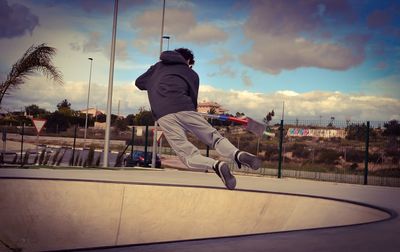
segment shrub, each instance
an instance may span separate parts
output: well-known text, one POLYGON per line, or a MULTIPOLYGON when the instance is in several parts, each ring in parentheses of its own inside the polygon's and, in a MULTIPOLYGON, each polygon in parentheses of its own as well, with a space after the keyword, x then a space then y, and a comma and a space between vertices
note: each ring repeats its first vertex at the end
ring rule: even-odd
POLYGON ((308 145, 296 143, 292 146, 291 150, 293 153, 293 157, 296 157, 305 159, 309 158, 310 154, 311 154, 311 150, 308 149, 307 146, 308 145))
POLYGON ((365 153, 365 152, 361 150, 349 149, 347 150, 346 151, 346 161, 349 162, 357 163, 362 162, 364 161, 365 153))
POLYGON ((317 161, 318 163, 331 164, 332 164, 336 162, 342 154, 342 153, 336 151, 332 149, 321 149, 318 154, 316 162, 317 161))

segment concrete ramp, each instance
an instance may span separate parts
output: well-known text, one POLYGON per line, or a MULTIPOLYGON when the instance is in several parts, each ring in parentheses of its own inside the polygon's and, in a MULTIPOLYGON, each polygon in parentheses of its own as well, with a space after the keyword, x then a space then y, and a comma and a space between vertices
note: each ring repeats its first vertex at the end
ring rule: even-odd
POLYGON ((378 221, 391 217, 387 213, 374 208, 333 200, 301 196, 236 190, 232 191, 221 189, 115 183, 105 182, 28 179, 0 179, 0 241, 9 248, 32 251, 55 250, 135 244, 252 234, 348 225, 378 221))

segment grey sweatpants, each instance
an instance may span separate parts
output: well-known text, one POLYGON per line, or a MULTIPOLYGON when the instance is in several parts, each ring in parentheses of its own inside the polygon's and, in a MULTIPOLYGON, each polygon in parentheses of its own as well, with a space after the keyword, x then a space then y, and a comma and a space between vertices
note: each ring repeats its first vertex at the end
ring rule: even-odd
POLYGON ((238 150, 235 146, 231 144, 229 140, 223 137, 216 129, 212 127, 202 115, 194 111, 184 111, 176 113, 169 114, 159 119, 158 122, 167 140, 178 156, 187 167, 197 169, 211 169, 216 162, 216 160, 201 155, 199 150, 194 145, 188 141, 186 134, 187 131, 191 132, 201 141, 205 144, 216 150, 219 155, 227 158, 234 159, 235 152, 238 150))

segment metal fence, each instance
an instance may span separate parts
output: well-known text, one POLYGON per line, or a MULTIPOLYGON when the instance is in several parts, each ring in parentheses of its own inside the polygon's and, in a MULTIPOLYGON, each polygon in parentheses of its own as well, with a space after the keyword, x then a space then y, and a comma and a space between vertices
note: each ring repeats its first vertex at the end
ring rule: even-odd
MULTIPOLYGON (((388 122, 367 122, 332 121, 326 124, 316 121, 292 120, 282 121, 281 120, 269 129, 277 136, 262 147, 266 150, 258 153, 264 160, 264 167, 268 167, 255 172, 248 168, 241 172, 282 177, 290 177, 349 183, 391 186, 400 186, 400 137, 397 122, 392 125, 388 122), (393 131, 393 126, 398 129, 393 131)), ((233 170, 240 171, 236 168, 232 166, 233 170)))
MULTIPOLYGON (((373 122, 327 121, 285 120, 270 123, 268 136, 258 137, 245 131, 239 126, 216 126, 221 133, 240 149, 256 154, 263 160, 263 167, 256 171, 246 168, 239 169, 231 162, 231 167, 235 172, 249 174, 301 178, 325 181, 390 186, 400 186, 400 137, 398 131, 390 129, 390 122, 373 122)), ((48 133, 44 131, 38 135, 34 127, 22 126, 1 126, 2 134, 2 150, 0 158, 0 165, 4 167, 14 166, 19 167, 35 166, 60 167, 92 167, 99 168, 103 167, 104 129, 88 128, 87 133, 87 139, 84 139, 84 128, 74 126, 64 131, 56 133, 48 133)), ((112 129, 110 146, 109 167, 123 168, 128 154, 136 150, 151 150, 153 140, 152 127, 136 126, 125 131, 112 129)), ((189 139, 205 155, 218 158, 218 154, 189 134, 189 139)), ((157 150, 163 156, 168 157, 175 154, 166 141, 162 136, 157 143, 162 147, 157 150)))

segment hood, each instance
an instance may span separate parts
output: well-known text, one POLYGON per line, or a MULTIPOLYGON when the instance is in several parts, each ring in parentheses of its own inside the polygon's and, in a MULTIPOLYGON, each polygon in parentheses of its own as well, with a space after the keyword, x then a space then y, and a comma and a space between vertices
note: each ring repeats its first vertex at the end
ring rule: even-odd
POLYGON ((183 57, 180 53, 173 51, 165 51, 160 55, 160 59, 163 63, 168 64, 187 64, 186 60, 183 57))

